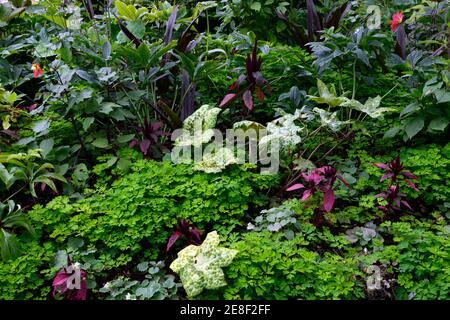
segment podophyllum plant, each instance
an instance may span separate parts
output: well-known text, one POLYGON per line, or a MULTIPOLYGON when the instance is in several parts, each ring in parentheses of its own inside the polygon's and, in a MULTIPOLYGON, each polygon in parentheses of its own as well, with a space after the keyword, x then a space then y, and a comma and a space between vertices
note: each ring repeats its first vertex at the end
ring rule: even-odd
POLYGON ((330 166, 324 166, 319 168, 313 169, 309 174, 302 172, 299 177, 305 182, 303 183, 297 183, 286 189, 288 191, 293 191, 301 189, 304 189, 301 200, 305 201, 309 198, 314 194, 319 191, 323 193, 323 207, 324 211, 329 212, 331 211, 334 205, 335 201, 335 197, 333 189, 334 182, 336 181, 336 178, 340 180, 347 186, 348 186, 347 182, 343 178, 343 177, 337 174, 337 170, 330 166))
POLYGON ((246 108, 251 111, 254 107, 253 93, 255 92, 258 99, 261 103, 264 102, 266 95, 262 89, 266 89, 271 96, 271 87, 267 80, 263 77, 261 72, 262 58, 257 56, 257 39, 255 39, 253 49, 251 54, 247 54, 246 63, 246 74, 241 74, 235 82, 230 86, 230 90, 235 92, 227 94, 220 103, 219 107, 223 108, 236 99, 241 97, 246 108))
POLYGON ((419 190, 411 180, 418 180, 418 178, 409 171, 405 170, 399 156, 386 163, 376 163, 373 165, 385 171, 379 182, 390 179, 389 187, 382 193, 375 195, 376 198, 383 198, 388 203, 377 207, 387 213, 398 212, 406 209, 413 210, 409 202, 405 199, 406 195, 400 192, 400 181, 404 181, 409 186, 418 192, 419 190))

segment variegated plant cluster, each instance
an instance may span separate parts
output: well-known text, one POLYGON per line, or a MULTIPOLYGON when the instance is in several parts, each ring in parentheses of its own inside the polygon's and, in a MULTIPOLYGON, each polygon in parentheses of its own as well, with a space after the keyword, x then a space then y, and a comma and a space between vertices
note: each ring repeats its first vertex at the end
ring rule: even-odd
MULTIPOLYGON (((370 98, 363 104, 354 98, 350 99, 344 96, 337 96, 336 90, 333 84, 329 87, 318 78, 317 83, 319 96, 308 96, 309 100, 314 101, 319 104, 326 104, 333 108, 340 106, 356 110, 372 118, 379 118, 383 117, 383 114, 394 110, 391 108, 380 108, 382 98, 379 95, 374 98, 370 98)), ((319 114, 321 125, 329 128, 335 132, 339 131, 342 126, 351 122, 350 120, 344 121, 338 120, 338 111, 331 112, 318 108, 314 108, 313 112, 319 114)))
POLYGON ((170 268, 179 275, 188 297, 193 297, 201 293, 205 289, 215 289, 226 285, 225 277, 221 268, 229 265, 239 251, 220 247, 219 248, 220 239, 217 231, 209 232, 201 246, 190 245, 179 252, 177 259, 172 262, 170 268))

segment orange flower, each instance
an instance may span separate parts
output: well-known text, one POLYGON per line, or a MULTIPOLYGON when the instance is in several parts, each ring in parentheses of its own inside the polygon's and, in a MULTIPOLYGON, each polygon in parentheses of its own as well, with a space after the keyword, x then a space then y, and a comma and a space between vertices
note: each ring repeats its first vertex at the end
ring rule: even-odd
POLYGON ((399 26, 403 20, 404 16, 402 12, 400 11, 401 12, 394 13, 390 22, 390 27, 392 32, 396 31, 399 26))
POLYGON ((42 75, 43 72, 42 69, 38 63, 34 63, 34 65, 33 63, 31 69, 33 72, 34 78, 36 78, 42 75))

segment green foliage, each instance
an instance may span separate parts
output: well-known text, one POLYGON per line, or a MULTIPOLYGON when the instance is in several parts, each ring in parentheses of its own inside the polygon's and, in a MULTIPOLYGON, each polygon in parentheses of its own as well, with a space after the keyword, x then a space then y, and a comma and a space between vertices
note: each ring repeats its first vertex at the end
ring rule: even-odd
POLYGON ((29 234, 34 235, 34 231, 28 220, 26 216, 22 211, 19 205, 16 209, 16 204, 11 199, 6 203, 0 203, 0 256, 3 260, 7 260, 12 257, 15 257, 21 252, 19 243, 16 236, 13 231, 16 228, 21 228, 26 230, 29 234))
POLYGON ((361 274, 356 260, 352 258, 344 258, 336 254, 326 253, 322 256, 315 252, 307 249, 308 241, 299 235, 291 240, 285 240, 281 234, 273 234, 266 231, 261 233, 253 232, 244 234, 241 238, 231 242, 230 247, 239 251, 233 263, 225 269, 229 285, 220 292, 210 292, 210 296, 205 295, 205 297, 218 297, 228 299, 287 299, 291 298, 302 299, 351 299, 363 297, 364 295, 361 283, 358 283, 358 278, 361 274))
POLYGON ((172 275, 167 275, 164 271, 165 265, 163 261, 154 262, 155 261, 142 262, 136 266, 140 275, 143 274, 145 278, 143 281, 134 280, 121 276, 104 284, 103 288, 100 288, 99 292, 108 294, 106 300, 163 300, 168 299, 173 300, 177 300, 177 291, 181 284, 175 282, 175 277, 172 275))
MULTIPOLYGON (((442 205, 450 200, 449 183, 450 143, 443 146, 432 144, 415 148, 402 148, 400 154, 401 159, 407 169, 412 172, 419 178, 418 183, 420 192, 418 193, 405 189, 409 197, 422 199, 427 206, 437 206, 442 205)), ((395 156, 395 152, 384 156, 370 156, 365 152, 359 150, 354 154, 361 165, 361 171, 360 176, 357 182, 352 188, 360 192, 382 191, 380 188, 376 187, 382 174, 373 165, 373 163, 380 162, 384 162, 395 156)))
POLYGON ((378 261, 390 265, 389 269, 392 274, 396 275, 397 280, 396 295, 397 299, 415 299, 419 300, 442 299, 448 299, 448 295, 450 291, 450 270, 448 267, 450 260, 450 254, 449 228, 435 222, 405 221, 406 222, 385 223, 384 225, 392 235, 394 243, 389 246, 385 246, 383 250, 375 253, 364 258, 365 262, 372 263, 378 261))
POLYGON ((54 254, 54 245, 47 241, 43 245, 36 241, 25 242, 23 249, 24 254, 15 259, 4 262, 0 262, 0 299, 5 300, 20 299, 18 300, 39 299, 43 299, 47 298, 50 291, 50 281, 52 274, 47 271, 43 272, 43 268, 48 268, 48 265, 52 263, 54 254))
POLYGON ((183 165, 174 166, 166 162, 158 163, 141 160, 135 163, 130 173, 118 179, 109 186, 103 185, 89 193, 84 200, 73 202, 66 197, 57 197, 45 207, 37 206, 29 214, 34 223, 42 227, 43 231, 58 243, 65 242, 70 237, 82 237, 88 244, 93 245, 105 255, 110 257, 112 265, 120 266, 130 261, 135 254, 140 253, 147 258, 154 258, 158 256, 160 249, 166 242, 178 219, 185 219, 195 224, 201 229, 206 230, 212 228, 226 234, 237 226, 244 224, 241 220, 250 206, 261 206, 266 198, 258 193, 271 187, 276 180, 275 176, 263 176, 236 168, 229 168, 221 174, 195 173, 191 167, 183 165))
POLYGON ((4 154, 0 156, 0 178, 7 188, 8 189, 18 181, 25 183, 19 191, 27 187, 33 197, 37 197, 35 188, 38 183, 49 186, 53 191, 57 192, 56 186, 53 180, 58 180, 66 183, 66 179, 61 174, 49 171, 55 167, 49 163, 40 164, 35 162, 37 158, 41 158, 42 149, 38 149, 36 150, 30 150, 26 153, 12 154, 4 154), (9 168, 5 167, 2 163, 9 164, 9 168))

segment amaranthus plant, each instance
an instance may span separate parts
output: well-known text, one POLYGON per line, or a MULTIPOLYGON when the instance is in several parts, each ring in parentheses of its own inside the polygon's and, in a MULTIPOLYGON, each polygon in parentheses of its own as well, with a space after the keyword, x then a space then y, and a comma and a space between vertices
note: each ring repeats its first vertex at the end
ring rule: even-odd
POLYGON ((405 170, 399 156, 386 163, 376 163, 373 165, 385 171, 379 182, 381 182, 387 179, 391 179, 387 189, 381 193, 374 196, 377 198, 382 198, 387 201, 387 205, 378 206, 379 209, 389 213, 399 211, 406 209, 413 210, 409 202, 405 199, 406 195, 400 192, 400 181, 404 181, 408 185, 416 191, 420 191, 411 180, 418 180, 418 178, 409 171, 405 170))
POLYGON ((297 183, 288 188, 287 191, 293 191, 301 189, 304 189, 303 194, 301 200, 305 201, 318 191, 322 192, 324 197, 323 204, 323 208, 325 212, 330 212, 334 206, 335 201, 335 197, 333 189, 333 185, 337 178, 343 182, 344 184, 348 186, 347 182, 339 175, 337 175, 337 170, 330 166, 322 166, 324 167, 317 168, 313 170, 308 174, 303 172, 299 175, 305 182, 304 184, 300 183, 297 183))
POLYGON ((252 54, 247 54, 246 63, 246 74, 241 74, 235 82, 230 86, 230 91, 235 91, 235 93, 230 93, 226 95, 220 103, 219 107, 224 107, 237 98, 241 97, 247 109, 251 111, 254 106, 253 93, 255 92, 258 99, 261 103, 264 102, 265 97, 264 88, 271 94, 271 87, 266 79, 262 76, 261 72, 262 58, 257 56, 257 41, 255 38, 254 48, 253 46, 252 54))

